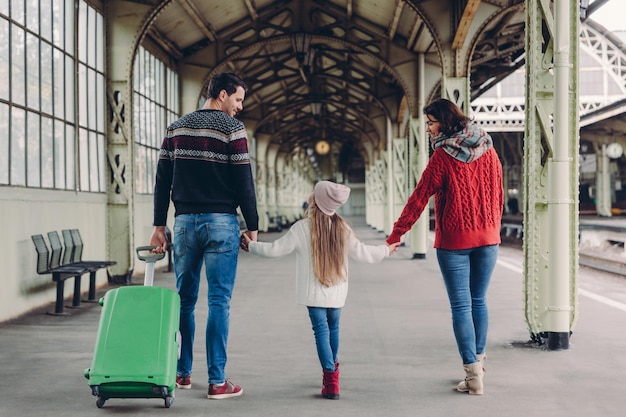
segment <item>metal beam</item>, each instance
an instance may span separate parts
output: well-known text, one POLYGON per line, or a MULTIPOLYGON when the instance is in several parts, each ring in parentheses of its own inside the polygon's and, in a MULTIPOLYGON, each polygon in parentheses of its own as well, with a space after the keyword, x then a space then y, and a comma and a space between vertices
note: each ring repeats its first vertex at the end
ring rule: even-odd
POLYGON ((452 49, 461 49, 466 40, 469 29, 474 19, 477 9, 480 4, 481 0, 468 0, 465 7, 463 14, 459 23, 457 27, 454 39, 452 43, 452 49))

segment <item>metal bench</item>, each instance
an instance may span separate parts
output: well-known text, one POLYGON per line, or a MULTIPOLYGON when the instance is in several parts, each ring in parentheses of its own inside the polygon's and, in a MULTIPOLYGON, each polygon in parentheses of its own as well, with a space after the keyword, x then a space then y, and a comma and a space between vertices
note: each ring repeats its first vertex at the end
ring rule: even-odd
MULTIPOLYGON (((108 266, 115 265, 116 261, 102 260, 83 260, 82 257, 83 249, 84 245, 80 233, 78 229, 64 229, 62 231, 64 247, 63 265, 72 265, 83 266, 90 269, 90 281, 87 302, 94 302, 98 301, 96 298, 96 273, 98 270, 107 268, 108 266)), ((57 240, 58 236, 57 232, 50 232, 56 234, 57 240)))
POLYGON ((80 306, 80 286, 81 276, 89 271, 84 267, 67 265, 65 266, 60 265, 61 253, 57 250, 51 252, 46 243, 43 235, 39 234, 30 236, 33 242, 37 253, 37 273, 41 275, 48 274, 52 274, 52 279, 56 284, 56 299, 54 312, 48 312, 48 314, 55 315, 68 315, 64 311, 64 284, 66 279, 74 278, 74 290, 72 302, 72 306, 76 307, 80 306))

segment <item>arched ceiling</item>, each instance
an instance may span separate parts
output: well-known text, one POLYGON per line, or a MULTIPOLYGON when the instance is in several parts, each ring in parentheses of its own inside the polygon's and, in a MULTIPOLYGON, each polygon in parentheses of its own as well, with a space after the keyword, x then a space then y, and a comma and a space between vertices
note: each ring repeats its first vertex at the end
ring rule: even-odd
MULTIPOLYGON (((405 109, 411 114, 418 115, 416 77, 418 54, 423 54, 432 78, 439 80, 444 65, 443 46, 464 35, 471 25, 480 26, 479 35, 461 44, 473 46, 471 65, 471 93, 474 97, 523 64, 524 32, 523 0, 358 0, 137 0, 136 3, 150 4, 159 9, 145 34, 145 39, 180 64, 206 68, 207 80, 211 72, 226 70, 240 73, 250 86, 241 118, 258 133, 267 134, 273 144, 280 147, 280 152, 290 152, 298 145, 304 149, 311 149, 317 140, 324 138, 332 144, 331 158, 337 163, 342 149, 349 149, 365 158, 367 149, 383 149, 389 121, 397 122, 405 109), (475 13, 480 5, 483 14, 475 13)), ((425 87, 427 97, 437 94, 438 84, 436 80, 425 87)), ((343 156, 343 165, 352 158, 343 156)))

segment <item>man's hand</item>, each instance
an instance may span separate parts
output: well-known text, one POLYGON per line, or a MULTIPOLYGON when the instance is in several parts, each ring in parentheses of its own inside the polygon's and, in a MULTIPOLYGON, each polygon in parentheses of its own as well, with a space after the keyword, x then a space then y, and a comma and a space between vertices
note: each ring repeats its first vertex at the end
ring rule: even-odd
POLYGON ((245 251, 248 252, 249 248, 248 247, 249 242, 252 241, 257 241, 258 233, 258 231, 246 231, 241 234, 240 241, 240 248, 245 251))
POLYGON ((150 240, 150 245, 158 247, 151 252, 158 253, 162 253, 167 251, 168 241, 166 233, 166 226, 155 226, 155 227, 150 240))

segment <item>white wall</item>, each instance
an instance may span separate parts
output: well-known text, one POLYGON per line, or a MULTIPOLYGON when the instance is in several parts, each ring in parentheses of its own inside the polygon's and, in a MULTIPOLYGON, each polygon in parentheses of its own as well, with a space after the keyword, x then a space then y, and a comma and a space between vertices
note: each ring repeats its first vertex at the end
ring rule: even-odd
MULTIPOLYGON (((84 241, 83 259, 106 259, 106 195, 100 194, 20 188, 16 187, 0 187, 0 230, 2 230, 2 242, 0 253, 0 265, 2 265, 2 291, 0 291, 0 322, 15 317, 35 308, 48 305, 53 312, 57 286, 52 282, 51 275, 38 275, 36 271, 36 251, 30 235, 41 234, 46 238, 49 231, 78 228, 84 241)), ((104 285, 107 281, 106 271, 102 270, 97 273, 97 285, 104 285)), ((69 297, 73 292, 73 280, 67 280, 64 293, 69 297)), ((88 291, 89 281, 87 274, 81 282, 83 292, 88 291)))

